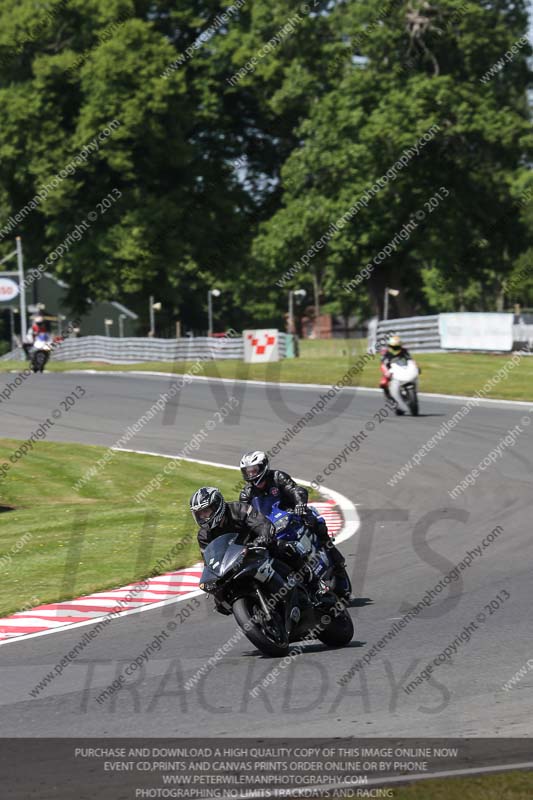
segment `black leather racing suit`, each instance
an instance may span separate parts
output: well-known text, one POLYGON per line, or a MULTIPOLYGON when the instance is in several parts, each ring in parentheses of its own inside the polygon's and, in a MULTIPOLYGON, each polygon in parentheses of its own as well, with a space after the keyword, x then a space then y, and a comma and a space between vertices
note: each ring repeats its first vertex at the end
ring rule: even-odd
MULTIPOLYGON (((254 497, 261 497, 270 496, 280 501, 280 509, 291 509, 300 504, 308 504, 308 490, 298 485, 287 472, 279 470, 268 470, 260 488, 248 482, 241 491, 239 500, 250 503, 254 497)), ((344 569, 345 561, 339 550, 334 546, 333 542, 329 536, 325 522, 317 522, 315 516, 310 513, 306 519, 315 533, 321 545, 327 548, 335 569, 344 569)))
MULTIPOLYGON (((290 548, 284 547, 282 543, 276 543, 274 527, 268 519, 246 502, 233 501, 226 503, 226 511, 222 522, 212 529, 199 528, 197 535, 198 543, 203 556, 205 550, 209 543, 222 534, 231 533, 239 533, 239 539, 243 544, 248 540, 254 541, 260 538, 266 541, 270 553, 287 563, 292 570, 301 570, 305 563, 305 559, 290 548)), ((215 603, 218 611, 225 614, 232 613, 215 598, 215 603)), ((311 580, 310 576, 304 575, 304 580, 311 580)))
POLYGON ((269 495, 280 501, 280 507, 285 510, 292 509, 299 504, 307 504, 308 500, 308 492, 304 487, 298 486, 288 473, 278 470, 268 470, 260 489, 251 483, 247 483, 240 492, 240 501, 250 503, 254 497, 263 497, 269 495))
POLYGON ((217 527, 210 530, 202 528, 198 530, 197 539, 202 554, 209 543, 219 536, 226 533, 238 533, 243 535, 239 537, 244 542, 246 538, 255 539, 261 537, 267 539, 273 538, 274 532, 273 526, 265 516, 258 512, 247 503, 234 501, 226 503, 226 511, 223 520, 217 527))

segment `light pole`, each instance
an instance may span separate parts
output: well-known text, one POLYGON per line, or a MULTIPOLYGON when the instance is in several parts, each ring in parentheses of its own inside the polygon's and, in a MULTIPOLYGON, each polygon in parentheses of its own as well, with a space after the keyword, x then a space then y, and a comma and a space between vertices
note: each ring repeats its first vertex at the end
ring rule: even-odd
POLYGON ((213 333, 213 318, 212 297, 218 297, 221 295, 221 291, 218 288, 208 290, 207 296, 208 300, 208 337, 211 337, 213 333))
POLYGON ((22 245, 20 236, 16 236, 16 249, 0 260, 0 265, 4 263, 16 255, 17 257, 17 272, 9 271, 4 271, 0 272, 0 276, 10 276, 18 273, 20 300, 21 326, 21 332, 22 340, 24 341, 27 330, 26 307, 25 282, 24 275, 23 262, 22 245))
POLYGON ((21 237, 17 235, 16 240, 17 259, 20 285, 20 302, 21 324, 21 334, 24 342, 27 330, 26 307, 26 299, 24 278, 23 257, 21 237))
POLYGON ((288 314, 288 334, 295 334, 294 311, 294 297, 305 297, 307 293, 305 289, 298 289, 289 291, 288 314))
POLYGON ((126 319, 126 315, 124 314, 120 314, 119 319, 119 334, 120 338, 124 338, 124 320, 126 319))
POLYGON ((57 318, 58 326, 58 335, 62 337, 62 334, 63 322, 66 321, 67 317, 63 315, 58 312, 57 318))
POLYGON ((160 311, 162 307, 161 302, 154 302, 154 297, 150 295, 149 302, 150 328, 149 335, 151 337, 155 337, 155 311, 160 311))
POLYGON ((14 313, 14 309, 11 305, 9 308, 10 325, 11 337, 11 347, 13 350, 16 346, 15 341, 15 332, 14 313))
POLYGON ((393 296, 395 297, 401 294, 399 290, 386 287, 384 297, 384 320, 388 320, 389 304, 389 296, 393 296))

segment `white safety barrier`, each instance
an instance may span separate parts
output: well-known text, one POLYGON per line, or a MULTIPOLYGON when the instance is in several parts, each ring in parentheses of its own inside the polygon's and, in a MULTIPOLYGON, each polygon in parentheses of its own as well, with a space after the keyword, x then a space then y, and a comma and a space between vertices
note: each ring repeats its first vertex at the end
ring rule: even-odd
POLYGON ((442 348, 448 350, 472 350, 502 352, 510 352, 513 347, 513 313, 488 313, 484 312, 474 313, 464 312, 462 313, 443 313, 439 315, 439 328, 442 348))
MULTIPOLYGON (((169 362, 180 361, 244 359, 244 341, 242 336, 184 338, 180 339, 134 338, 118 338, 102 336, 88 336, 67 339, 55 346, 52 355, 53 361, 97 361, 115 364, 124 364, 150 362, 169 362)), ((25 360, 22 348, 18 348, 3 356, 0 360, 25 360)), ((286 335, 279 333, 279 356, 284 359, 286 353, 286 335)))
POLYGON ((439 328, 439 315, 405 318, 382 321, 378 323, 376 334, 377 343, 381 343, 389 336, 398 333, 401 337, 403 342, 408 349, 415 351, 438 351, 442 350, 439 328))
POLYGON ((431 352, 465 350, 492 352, 508 352, 514 349, 529 349, 533 351, 533 325, 513 325, 513 313, 486 313, 466 312, 454 314, 445 313, 438 315, 395 319, 378 322, 375 342, 369 342, 369 349, 375 351, 376 343, 381 343, 394 333, 400 335, 406 347, 411 350, 421 352, 431 352))
POLYGON ((515 349, 521 349, 527 348, 533 352, 533 325, 523 324, 517 324, 513 326, 513 338, 515 349))
POLYGON ((0 361, 24 361, 25 359, 24 350, 20 347, 15 348, 15 349, 0 357, 0 361))

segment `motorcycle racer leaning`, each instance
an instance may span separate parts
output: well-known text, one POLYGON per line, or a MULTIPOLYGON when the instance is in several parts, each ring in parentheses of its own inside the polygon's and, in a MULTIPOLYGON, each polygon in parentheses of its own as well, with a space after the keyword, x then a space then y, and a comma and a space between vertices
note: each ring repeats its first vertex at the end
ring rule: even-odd
POLYGON ((412 359, 409 351, 403 346, 400 336, 394 335, 389 338, 387 344, 387 348, 382 351, 382 355, 380 368, 382 373, 382 377, 380 382, 380 386, 388 400, 393 400, 396 404, 395 411, 396 415, 401 416, 405 414, 409 410, 402 398, 400 393, 399 388, 393 387, 394 393, 394 397, 391 393, 390 386, 392 376, 390 369, 392 363, 398 359, 412 359))
POLYGON ((305 521, 316 535, 319 542, 329 553, 333 568, 335 579, 334 592, 340 597, 350 597, 350 582, 346 571, 344 558, 340 552, 334 545, 330 537, 325 522, 317 520, 307 507, 308 499, 308 491, 304 487, 297 485, 290 475, 283 471, 270 469, 269 460, 265 452, 257 450, 249 452, 243 455, 240 462, 240 469, 246 484, 240 494, 240 501, 247 503, 251 503, 254 497, 264 497, 269 495, 280 502, 280 509, 294 509, 295 513, 304 517, 305 521))
MULTIPOLYGON (((220 490, 215 487, 202 487, 193 494, 190 500, 190 509, 194 519, 199 527, 197 538, 202 555, 209 543, 219 536, 226 533, 237 533, 242 543, 250 539, 254 544, 267 547, 271 553, 287 563, 292 569, 301 570, 305 565, 305 559, 291 548, 276 542, 274 526, 264 515, 257 511, 248 503, 237 501, 226 502, 220 490)), ((312 594, 317 596, 322 587, 318 585, 311 569, 302 576, 312 594)), ((216 610, 227 615, 231 613, 231 609, 219 603, 215 597, 216 610)))
POLYGON ((238 501, 226 502, 220 491, 214 487, 202 487, 193 494, 190 500, 190 507, 193 517, 199 528, 197 537, 202 556, 209 543, 219 536, 226 533, 242 533, 257 544, 269 544, 274 536, 274 528, 268 519, 248 504, 238 501))

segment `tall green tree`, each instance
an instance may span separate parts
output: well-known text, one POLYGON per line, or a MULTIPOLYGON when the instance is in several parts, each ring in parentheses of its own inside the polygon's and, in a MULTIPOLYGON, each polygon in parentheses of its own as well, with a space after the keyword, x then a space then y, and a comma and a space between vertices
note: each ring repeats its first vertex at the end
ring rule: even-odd
POLYGON ((366 193, 434 125, 439 132, 347 223, 294 279, 299 282, 309 277, 330 295, 342 293, 342 286, 376 257, 410 219, 420 220, 415 231, 352 292, 354 310, 362 305, 367 291, 376 310, 380 309, 385 285, 402 288, 402 311, 419 311, 428 306, 420 274, 430 269, 449 282, 456 301, 474 282, 494 294, 528 237, 515 203, 512 187, 530 172, 526 162, 532 151, 531 121, 525 95, 531 79, 527 64, 530 47, 525 43, 491 80, 483 84, 482 76, 528 32, 525 2, 461 2, 454 0, 388 2, 380 9, 372 1, 336 7, 330 18, 331 29, 339 32, 338 42, 332 48, 331 72, 337 77, 336 86, 317 100, 299 130, 303 145, 292 152, 282 171, 287 186, 282 207, 263 227, 254 250, 273 273, 281 273, 366 193), (433 211, 425 205, 438 194, 446 196, 433 211))
POLYGON ((438 310, 443 306, 488 308, 514 301, 507 279, 533 246, 533 221, 523 199, 530 189, 531 125, 526 93, 530 84, 525 0, 392 0, 346 3, 335 0, 157 0, 4 0, 0 7, 0 255, 9 250, 14 233, 23 235, 28 264, 36 266, 54 252, 48 268, 71 284, 71 305, 81 309, 88 299, 115 296, 142 313, 145 325, 148 294, 163 302, 162 326, 171 334, 174 318, 197 330, 205 329, 206 292, 215 285, 223 291, 218 303, 220 325, 282 324, 289 287, 306 288, 316 307, 364 316, 379 308, 385 285, 401 288, 399 312, 438 310), (12 227, 4 224, 94 141, 94 151, 12 227), (393 249, 352 292, 342 288, 394 241, 393 249), (368 192, 414 146, 420 150, 384 184, 368 192), (324 234, 364 197, 370 198, 324 241, 324 234), (83 221, 91 223, 76 242, 71 234, 83 221), (407 237, 397 238, 410 219, 417 223, 407 237), (114 119, 118 122, 110 135, 101 134, 114 119), (429 129, 438 131, 418 147, 429 129))
MULTIPOLYGON (((166 71, 177 57, 172 17, 164 8, 134 4, 129 0, 70 0, 59 9, 47 5, 46 23, 29 39, 28 26, 33 3, 3 3, 0 13, 4 58, 0 91, 4 120, 0 136, 0 209, 4 219, 19 209, 93 141, 99 146, 26 217, 15 232, 22 233, 29 263, 38 264, 96 211, 98 217, 51 269, 71 284, 71 304, 80 309, 89 297, 118 296, 144 313, 148 293, 156 294, 172 317, 180 316, 186 324, 196 324, 212 274, 221 279, 244 261, 249 237, 250 200, 229 161, 237 150, 238 130, 225 113, 223 99, 209 74, 207 54, 191 59, 182 68, 166 71), (110 136, 102 134, 114 119, 120 123, 110 136), (102 212, 101 204, 107 196, 114 202, 102 212), (10 49, 13 38, 20 43, 20 51, 10 49), (199 275, 205 275, 206 285, 202 287, 199 275)), ((194 22, 200 34, 203 21, 199 18, 194 22)))

